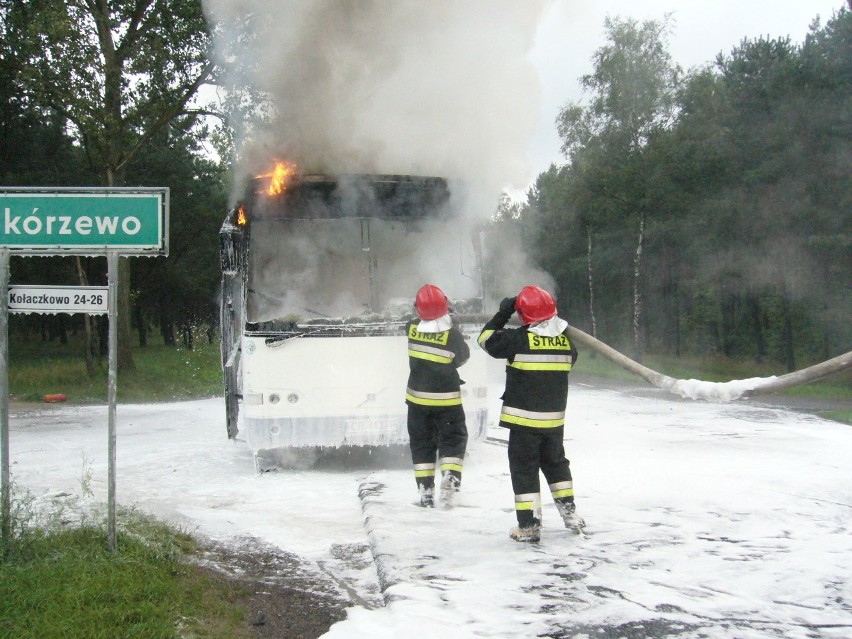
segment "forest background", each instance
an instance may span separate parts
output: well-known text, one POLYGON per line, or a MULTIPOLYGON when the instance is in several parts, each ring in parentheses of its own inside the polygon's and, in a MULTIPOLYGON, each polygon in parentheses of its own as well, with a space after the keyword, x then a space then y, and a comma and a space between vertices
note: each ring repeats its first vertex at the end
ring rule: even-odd
MULTIPOLYGON (((573 324, 639 360, 649 354, 683 357, 717 356, 766 364, 784 373, 847 352, 852 344, 852 183, 849 178, 852 159, 852 13, 844 6, 823 24, 816 20, 801 45, 784 38, 749 39, 701 67, 685 71, 674 63, 666 47, 672 27, 668 19, 644 21, 614 17, 604 23, 607 39, 591 60, 592 71, 581 79, 588 100, 566 104, 555 123, 565 160, 542 172, 521 201, 502 195, 483 235, 497 247, 506 233, 518 234, 537 265, 554 277, 561 307, 573 324)), ((171 201, 169 257, 120 259, 119 369, 134 369, 134 349, 145 348, 155 335, 165 345, 191 347, 200 335, 213 342, 218 337, 219 229, 227 209, 235 147, 270 112, 267 97, 244 86, 228 85, 211 43, 218 26, 207 22, 200 1, 0 0, 0 186, 169 186, 171 201), (216 103, 202 104, 202 86, 219 88, 216 103)), ((83 352, 90 375, 106 348, 106 317, 59 315, 12 315, 9 334, 67 347, 69 336, 85 335, 83 352)), ((12 284, 105 284, 106 259, 12 257, 12 284)), ((251 46, 249 32, 233 46, 251 46)))

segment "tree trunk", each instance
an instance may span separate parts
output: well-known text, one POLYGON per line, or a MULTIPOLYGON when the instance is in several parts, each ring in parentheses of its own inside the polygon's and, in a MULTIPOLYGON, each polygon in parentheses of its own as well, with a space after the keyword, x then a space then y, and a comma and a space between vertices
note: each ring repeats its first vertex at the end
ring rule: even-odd
POLYGON ((185 347, 189 350, 193 350, 194 346, 193 330, 191 324, 187 323, 183 323, 181 326, 182 340, 185 347))
POLYGON ((723 354, 727 357, 732 356, 732 339, 735 322, 735 311, 736 307, 734 294, 726 293, 721 303, 722 348, 723 354))
POLYGON ((674 307, 673 329, 675 346, 675 355, 680 358, 681 354, 681 339, 680 320, 681 310, 679 285, 676 281, 673 286, 673 290, 672 294, 674 307))
POLYGON ((592 335, 596 337, 597 335, 596 325, 594 287, 592 255, 592 239, 591 226, 586 224, 587 238, 587 253, 588 275, 589 299, 589 306, 591 323, 592 335))
POLYGON ((782 349, 785 365, 789 374, 796 370, 795 349, 794 350, 792 321, 790 307, 785 291, 781 301, 783 318, 782 337, 782 349))
POLYGON ((639 215, 639 228, 637 245, 634 260, 633 299, 633 345, 634 357, 641 362, 641 287, 640 277, 641 275, 641 261, 643 249, 645 225, 645 217, 644 210, 640 208, 639 215))
POLYGON ((130 300, 131 276, 131 267, 129 258, 119 258, 117 262, 118 266, 118 288, 117 321, 118 327, 117 340, 118 344, 117 353, 117 363, 118 371, 128 371, 135 370, 135 364, 132 351, 131 307, 130 300))
MULTIPOLYGON (((131 267, 129 259, 120 257, 117 261, 117 357, 117 368, 119 372, 125 370, 135 370, 135 364, 133 358, 131 342, 132 338, 131 321, 130 289, 131 285, 131 267)), ((111 166, 106 170, 107 186, 114 187, 116 177, 111 166)), ((114 109, 120 109, 120 105, 116 101, 114 109)), ((109 94, 109 85, 106 90, 109 94)), ((118 113, 120 121, 120 110, 118 113)))
POLYGON ((109 357, 109 319, 105 316, 100 316, 97 323, 98 333, 97 353, 100 359, 109 357))
POLYGON ((137 328, 139 335, 139 346, 143 348, 147 346, 147 328, 145 322, 141 304, 137 299, 137 302, 134 306, 134 315, 137 328))
MULTIPOLYGON (((93 359, 94 345, 94 334, 92 328, 92 316, 87 313, 84 316, 84 341, 85 363, 87 375, 90 379, 94 377, 95 373, 95 368, 93 359)), ((78 278, 80 286, 88 286, 88 280, 80 256, 75 257, 78 278)))
POLYGON ((173 322, 170 311, 165 304, 161 300, 160 307, 160 324, 161 332, 165 345, 170 346, 175 346, 175 340, 173 322))
POLYGON ((63 314, 58 314, 56 319, 57 323, 57 332, 59 339, 61 345, 67 345, 68 341, 67 330, 67 315, 63 314))
POLYGON ((751 314, 753 335, 756 349, 756 360, 758 363, 765 361, 767 354, 767 343, 763 328, 763 323, 759 299, 752 294, 749 298, 749 303, 751 314))

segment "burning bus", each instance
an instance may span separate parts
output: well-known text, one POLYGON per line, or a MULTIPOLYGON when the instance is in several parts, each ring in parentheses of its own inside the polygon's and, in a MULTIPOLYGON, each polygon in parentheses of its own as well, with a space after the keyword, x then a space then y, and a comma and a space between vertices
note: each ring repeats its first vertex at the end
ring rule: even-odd
POLYGON ((481 326, 482 303, 481 254, 474 234, 458 233, 448 182, 443 178, 402 175, 301 175, 294 166, 280 161, 273 172, 251 179, 244 198, 228 214, 220 230, 222 278, 222 357, 228 437, 242 436, 257 455, 261 451, 307 447, 387 446, 407 443, 405 391, 408 374, 406 323, 413 315, 413 296, 427 280, 446 287, 459 327, 471 343, 471 359, 460 370, 470 440, 483 439, 487 429, 487 356, 474 344, 481 326))

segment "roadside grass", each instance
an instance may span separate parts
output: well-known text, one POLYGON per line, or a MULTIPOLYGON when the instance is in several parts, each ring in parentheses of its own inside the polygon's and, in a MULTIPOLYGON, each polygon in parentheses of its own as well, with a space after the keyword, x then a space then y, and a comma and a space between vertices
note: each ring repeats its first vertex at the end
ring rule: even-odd
MULTIPOLYGON (((147 639, 172 639, 177 637, 242 639, 251 636, 245 608, 235 604, 242 587, 225 579, 215 579, 200 569, 194 559, 204 551, 191 536, 135 511, 120 511, 115 554, 108 551, 107 532, 103 526, 84 521, 69 525, 34 527, 27 524, 12 525, 13 534, 0 547, 0 636, 18 639, 42 639, 46 637, 62 637, 66 639, 113 639, 117 637, 147 639)), ((13 513, 33 515, 17 503, 13 513)))
MULTIPOLYGON (((192 350, 179 346, 167 346, 162 343, 133 348, 135 370, 119 372, 116 379, 117 401, 124 403, 149 403, 221 396, 223 391, 219 343, 198 338, 192 350)), ((69 402, 83 404, 106 403, 108 384, 108 360, 106 356, 95 361, 95 377, 89 378, 86 371, 82 340, 72 337, 66 345, 33 339, 20 339, 16 336, 9 336, 9 391, 12 399, 27 402, 41 401, 47 394, 64 394, 69 402)))

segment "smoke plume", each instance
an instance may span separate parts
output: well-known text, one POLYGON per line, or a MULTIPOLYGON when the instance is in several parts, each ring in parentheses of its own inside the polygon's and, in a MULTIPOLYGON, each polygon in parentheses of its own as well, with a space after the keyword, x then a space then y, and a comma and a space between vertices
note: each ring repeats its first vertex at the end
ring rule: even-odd
MULTIPOLYGON (((239 193, 246 178, 268 170, 272 157, 296 163, 304 173, 373 173, 440 176, 453 183, 453 206, 463 214, 454 235, 467 236, 494 213, 501 190, 524 188, 531 178, 526 151, 534 132, 540 99, 539 80, 528 56, 548 0, 203 0, 209 16, 219 27, 221 55, 236 85, 249 86, 269 97, 272 110, 265 124, 248 123, 238 144, 235 193, 239 193)), ((459 265, 459 249, 454 241, 447 256, 437 247, 421 247, 428 257, 411 265, 410 279, 398 269, 399 285, 409 297, 427 278, 422 265, 440 260, 459 265)), ((454 275, 439 282, 448 288, 469 288, 468 276, 456 266, 454 275)), ((526 271, 524 256, 506 254, 517 266, 515 274, 526 271)), ((545 276, 539 272, 527 279, 542 281, 545 276)), ((497 297, 517 292, 497 291, 497 297)), ((313 276, 306 266, 305 277, 313 276)))
POLYGON ((253 69, 252 76, 240 80, 269 95, 274 109, 271 130, 252 130, 251 137, 240 141, 243 175, 267 168, 271 154, 298 162, 305 172, 353 173, 366 172, 432 175, 461 180, 488 194, 488 215, 492 213, 501 189, 509 187, 523 188, 530 177, 526 154, 540 100, 540 84, 528 57, 545 4, 545 0, 204 0, 209 16, 226 27, 222 38, 235 37, 229 25, 253 25, 251 44, 236 51, 242 58, 232 69, 253 69))

